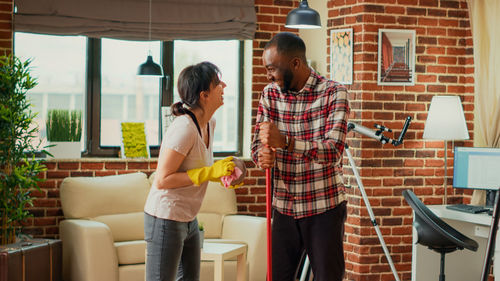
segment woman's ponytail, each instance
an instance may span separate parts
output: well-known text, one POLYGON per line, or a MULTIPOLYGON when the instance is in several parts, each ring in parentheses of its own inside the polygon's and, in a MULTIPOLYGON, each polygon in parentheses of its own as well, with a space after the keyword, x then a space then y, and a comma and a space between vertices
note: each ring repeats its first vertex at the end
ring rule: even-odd
POLYGON ((181 115, 186 114, 186 110, 183 106, 183 104, 182 102, 178 102, 171 105, 171 111, 174 116, 178 116, 181 115))

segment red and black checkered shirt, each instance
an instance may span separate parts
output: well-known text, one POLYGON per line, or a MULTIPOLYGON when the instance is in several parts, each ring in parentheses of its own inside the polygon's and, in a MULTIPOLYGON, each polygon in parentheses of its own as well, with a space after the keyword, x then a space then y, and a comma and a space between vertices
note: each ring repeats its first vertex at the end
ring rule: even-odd
POLYGON ((294 138, 295 144, 291 153, 282 149, 277 149, 275 165, 273 169, 273 207, 280 213, 298 218, 306 217, 321 213, 334 208, 346 199, 342 170, 342 157, 347 129, 347 118, 349 111, 346 88, 317 74, 313 69, 303 89, 297 92, 282 93, 280 89, 275 83, 271 83, 265 87, 261 96, 256 119, 256 125, 251 149, 254 162, 258 162, 257 153, 261 145, 258 138, 260 122, 270 121, 276 124, 281 133, 294 138))

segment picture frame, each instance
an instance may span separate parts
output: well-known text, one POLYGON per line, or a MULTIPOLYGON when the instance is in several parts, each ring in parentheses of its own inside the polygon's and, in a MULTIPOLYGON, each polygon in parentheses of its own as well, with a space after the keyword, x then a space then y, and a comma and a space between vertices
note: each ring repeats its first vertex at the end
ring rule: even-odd
POLYGON ((122 142, 120 146, 120 150, 121 158, 150 158, 150 148, 148 144, 145 130, 145 126, 144 122, 121 122, 122 142))
POLYGON ((330 79, 337 82, 347 85, 351 85, 353 82, 353 28, 348 28, 346 29, 334 29, 330 30, 330 79))
POLYGON ((391 29, 379 29, 378 36, 378 44, 377 85, 415 85, 415 63, 416 59, 415 50, 415 40, 416 34, 415 30, 391 29))

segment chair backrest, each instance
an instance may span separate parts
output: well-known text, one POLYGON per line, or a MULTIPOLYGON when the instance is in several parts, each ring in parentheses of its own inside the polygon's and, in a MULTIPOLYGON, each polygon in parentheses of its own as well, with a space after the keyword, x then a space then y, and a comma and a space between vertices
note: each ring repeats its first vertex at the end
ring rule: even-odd
MULTIPOLYGON (((204 238, 221 238, 222 232, 223 222, 225 215, 237 214, 237 210, 236 195, 234 189, 227 189, 221 186, 221 184, 216 182, 208 182, 207 190, 198 214, 197 216, 198 222, 204 226, 204 238)), ((148 178, 151 185, 153 184, 156 171, 148 178)))
POLYGON ((222 234, 222 224, 225 216, 235 214, 237 213, 236 195, 234 190, 224 188, 219 183, 211 182, 207 185, 207 190, 197 218, 199 223, 203 223, 205 230, 205 238, 220 238, 222 234))
POLYGON ((142 173, 132 173, 128 174, 98 177, 71 177, 65 178, 61 185, 60 194, 62 207, 65 218, 88 218, 106 215, 127 213, 134 212, 143 212, 144 206, 150 187, 146 174, 142 173))
POLYGON ((437 251, 442 250, 449 252, 459 249, 465 248, 474 251, 476 251, 478 247, 478 243, 462 234, 439 218, 410 190, 404 190, 403 193, 404 198, 414 211, 415 217, 414 226, 417 230, 418 238, 417 242, 421 244, 437 251))
POLYGON ((61 202, 63 213, 66 219, 84 219, 98 221, 105 224, 110 228, 114 241, 124 241, 144 239, 143 223, 144 219, 144 205, 150 189, 150 185, 146 174, 142 173, 133 173, 120 175, 97 177, 69 177, 65 179, 61 185, 60 192, 61 202))

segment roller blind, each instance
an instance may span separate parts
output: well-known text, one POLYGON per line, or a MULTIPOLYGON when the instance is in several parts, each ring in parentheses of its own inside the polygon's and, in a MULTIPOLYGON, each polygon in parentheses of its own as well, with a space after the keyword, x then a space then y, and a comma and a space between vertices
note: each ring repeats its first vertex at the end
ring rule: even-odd
MULTIPOLYGON (((14 15, 14 27, 15 31, 49 34, 66 35, 84 35, 96 38, 105 37, 109 38, 135 40, 149 40, 149 0, 15 0, 17 11, 14 15)), ((151 31, 151 39, 167 41, 176 39, 195 40, 244 39, 253 39, 256 26, 254 0, 152 0, 151 31)))

